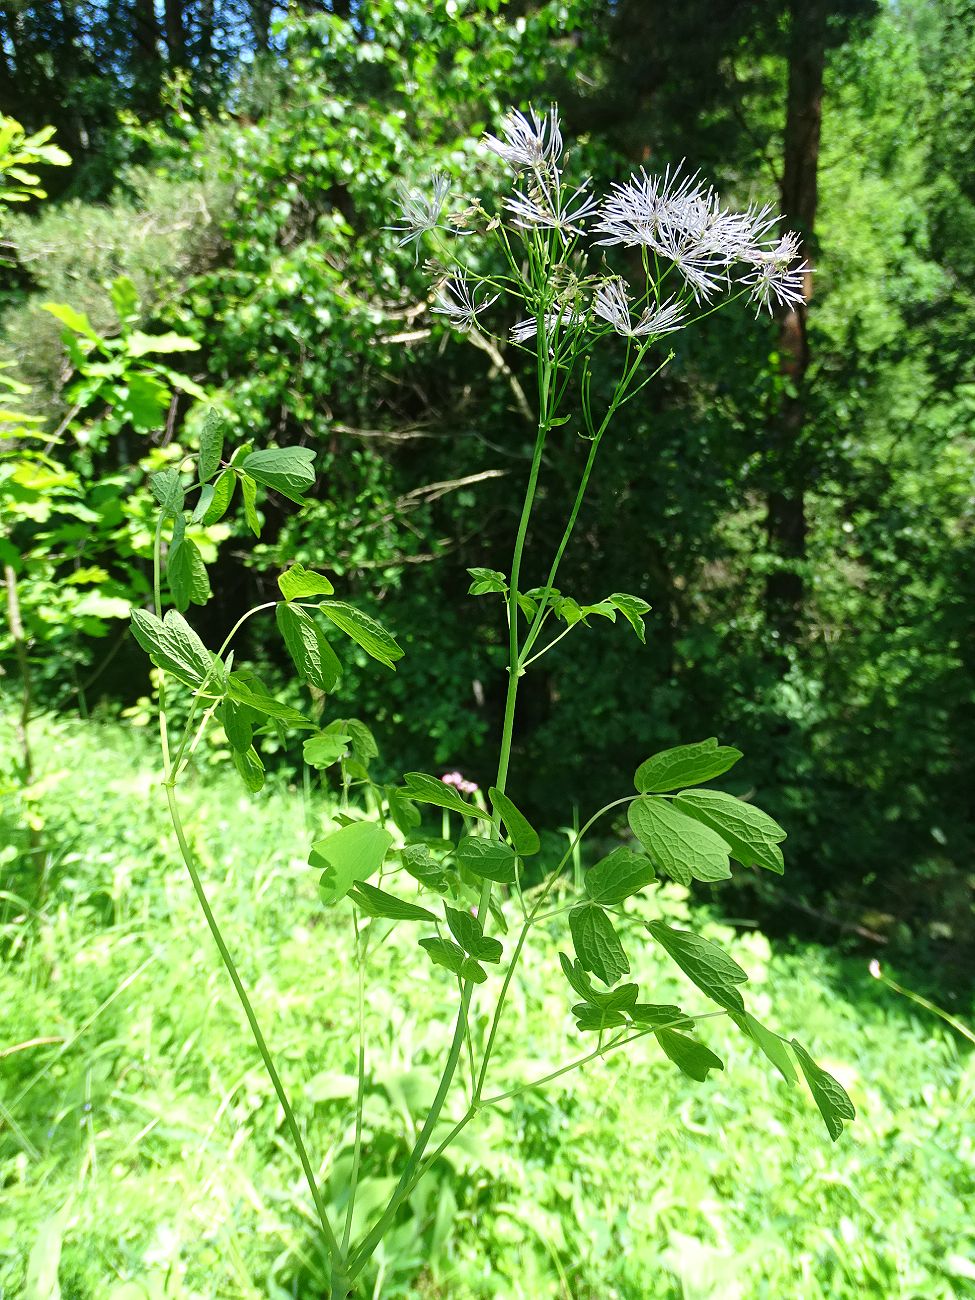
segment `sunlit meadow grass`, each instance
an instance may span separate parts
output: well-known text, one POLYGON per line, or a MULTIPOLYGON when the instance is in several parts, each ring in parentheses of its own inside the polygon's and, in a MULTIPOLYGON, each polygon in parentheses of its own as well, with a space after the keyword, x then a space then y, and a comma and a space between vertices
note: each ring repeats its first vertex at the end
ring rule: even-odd
MULTIPOLYGON (((708 1084, 694 1085, 649 1045, 595 1064, 470 1125, 385 1244, 361 1294, 383 1297, 834 1298, 975 1296, 975 1068, 967 1044, 870 980, 864 963, 843 963, 816 949, 771 958, 763 936, 716 932, 752 976, 758 1013, 799 1028, 849 1090, 859 1117, 834 1147, 808 1100, 789 1090, 739 1036, 716 1023, 704 1035, 728 1063, 708 1084)), ((270 1085, 242 1026, 239 1007, 208 940, 156 800, 150 738, 112 726, 42 723, 38 745, 51 874, 38 917, 4 901, 3 964, 0 966, 0 1297, 135 1300, 144 1297, 319 1297, 328 1285, 306 1194, 270 1085)), ((279 786, 261 799, 244 848, 229 848, 244 797, 235 778, 212 777, 205 832, 195 837, 217 915, 228 922, 243 973, 286 1079, 309 1122, 308 1139, 330 1194, 340 1198, 353 1137, 354 1045, 341 1026, 353 1023, 350 944, 336 913, 325 913, 305 859, 310 830, 320 831, 326 803, 279 786)), ((396 1001, 384 976, 405 959, 410 936, 394 934, 371 960, 371 1050, 364 1130, 370 1171, 392 1174, 434 1087, 451 1025, 433 1019, 439 982, 450 977, 412 961, 408 1003, 396 1001)), ((554 954, 543 942, 527 959, 513 990, 496 1092, 557 1067, 574 1038, 554 954)), ((680 992, 672 968, 644 949, 638 974, 664 1002, 680 992)), ((357 1216, 376 1211, 393 1184, 375 1175, 365 1185, 357 1216)), ((0 859, 0 890, 23 880, 11 849, 0 859)), ((190 830, 202 831, 202 804, 185 787, 190 830)), ((687 909, 672 888, 668 908, 679 918, 687 909)), ((8 798, 3 842, 17 810, 8 798)), ((12 734, 4 723, 0 744, 9 752, 12 734)))

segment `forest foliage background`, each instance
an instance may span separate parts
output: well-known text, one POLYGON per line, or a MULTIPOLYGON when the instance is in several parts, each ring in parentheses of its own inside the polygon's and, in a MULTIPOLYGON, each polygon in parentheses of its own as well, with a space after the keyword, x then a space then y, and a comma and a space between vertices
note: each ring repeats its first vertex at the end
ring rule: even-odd
MULTIPOLYGON (((485 785, 503 678, 497 611, 488 601, 465 602, 469 565, 500 567, 534 433, 519 396, 523 362, 514 351, 457 339, 431 313, 424 271, 392 231, 398 182, 421 185, 438 166, 463 190, 473 174, 481 135, 509 105, 559 103, 578 162, 602 186, 632 168, 690 160, 734 202, 775 201, 803 236, 816 287, 800 338, 744 307, 676 341, 674 361, 643 401, 626 406, 564 568, 563 590, 589 601, 612 589, 640 592, 654 606, 647 647, 608 626, 554 652, 528 681, 514 761, 528 812, 549 826, 575 803, 583 819, 652 750, 713 733, 747 751, 759 802, 789 829, 790 891, 747 887, 724 907, 828 942, 894 946, 951 987, 971 973, 975 675, 972 455, 975 397, 970 341, 975 320, 975 13, 968 0, 759 0, 755 3, 641 0, 372 0, 278 6, 266 0, 0 2, 0 107, 33 131, 50 122, 73 165, 43 174, 49 199, 0 215, 0 379, 49 440, 49 467, 0 479, 2 558, 18 579, 35 708, 140 716, 150 683, 125 617, 148 594, 151 508, 145 477, 195 445, 203 396, 253 442, 312 446, 321 472, 314 501, 298 515, 269 502, 262 541, 253 543, 242 505, 194 535, 220 584, 200 631, 211 637, 272 588, 276 570, 294 559, 338 574, 363 608, 374 607, 408 652, 396 676, 353 671, 343 688, 350 709, 374 725, 388 770, 457 768, 485 785)), ((585 447, 570 431, 550 450, 528 564, 552 554, 585 447)), ((21 677, 10 623, 0 626, 2 689, 15 706, 21 677)), ((280 651, 253 639, 246 651, 273 681, 280 651)))
MULTIPOLYGON (((616 589, 650 601, 647 644, 606 622, 561 643, 523 680, 513 762, 519 804, 541 832, 544 859, 657 749, 714 735, 746 752, 740 793, 787 828, 785 885, 740 873, 722 888, 665 886, 646 906, 716 938, 748 968, 758 1005, 801 1029, 854 1099, 858 1117, 834 1147, 803 1100, 768 1076, 739 1038, 713 1027, 728 1073, 699 1084, 656 1055, 606 1057, 540 1091, 517 1086, 565 1057, 565 994, 549 981, 561 940, 553 922, 514 986, 498 1079, 507 1101, 441 1159, 402 1212, 362 1284, 385 1297, 794 1297, 822 1300, 974 1295, 972 993, 975 970, 975 541, 975 169, 975 2, 959 0, 1 0, 0 111, 30 133, 56 128, 30 183, 1 128, 0 283, 0 1092, 0 1299, 321 1295, 329 1280, 272 1088, 257 1068, 230 983, 207 945, 161 809, 152 728, 154 683, 129 632, 129 609, 150 604, 155 503, 146 480, 196 449, 208 405, 231 425, 227 443, 312 448, 319 481, 302 509, 272 492, 189 526, 217 594, 191 618, 211 646, 247 608, 277 596, 276 574, 294 561, 328 572, 361 610, 373 611, 407 651, 394 674, 347 652, 338 700, 376 733, 375 780, 395 782, 411 767, 492 782, 504 691, 503 617, 495 598, 468 599, 472 565, 505 570, 535 433, 524 354, 473 332, 459 339, 434 312, 429 276, 395 231, 399 186, 423 188, 440 168, 460 193, 491 184, 480 141, 510 106, 560 104, 566 136, 598 193, 642 165, 655 172, 686 158, 734 205, 775 203, 815 269, 808 308, 770 318, 740 304, 674 338, 674 360, 616 419, 559 576, 563 591, 586 604, 616 589)), ((186 793, 187 830, 288 1085, 323 1161, 323 1195, 341 1209, 353 1149, 350 945, 305 864, 308 841, 339 800, 269 734, 261 742, 269 777, 244 835, 241 782, 217 727, 186 793)), ((373 958, 362 1216, 383 1204, 409 1153, 448 1038, 441 977, 397 934, 373 958)), ((588 448, 570 424, 550 433, 523 584, 542 583, 588 448)), ((302 704, 276 641, 245 631, 238 652, 281 697, 302 704)), ((678 996, 665 962, 645 950, 638 974, 662 999, 678 996)))

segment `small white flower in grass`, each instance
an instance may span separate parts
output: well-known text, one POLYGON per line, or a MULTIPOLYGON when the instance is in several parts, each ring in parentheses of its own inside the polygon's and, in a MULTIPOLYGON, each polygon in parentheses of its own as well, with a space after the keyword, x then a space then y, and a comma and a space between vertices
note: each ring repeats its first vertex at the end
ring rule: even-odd
POLYGON ((439 288, 437 294, 437 305, 432 308, 434 313, 446 316, 455 327, 464 333, 476 325, 478 313, 487 309, 498 299, 498 293, 478 303, 476 296, 478 286, 472 286, 464 272, 455 272, 439 288))
POLYGON ((788 232, 771 248, 752 248, 743 257, 751 266, 751 272, 741 277, 741 283, 749 288, 751 300, 756 304, 756 315, 766 308, 772 314, 773 305, 798 306, 805 302, 804 281, 809 269, 804 262, 796 263, 800 249, 799 236, 793 232, 788 232))
POLYGON ((409 190, 404 184, 398 187, 403 225, 388 228, 401 235, 397 242, 400 247, 413 242, 418 243, 424 234, 435 229, 444 229, 441 218, 450 186, 448 178, 442 173, 434 173, 431 179, 432 193, 424 194, 409 190))
POLYGON ((618 334, 632 338, 663 335, 681 329, 687 309, 675 298, 646 309, 635 324, 632 318, 629 300, 622 280, 614 279, 598 287, 593 302, 593 311, 596 316, 610 324, 618 334))
POLYGON ((484 137, 485 146, 500 157, 517 171, 526 168, 542 169, 557 162, 562 153, 563 143, 556 109, 553 105, 545 116, 540 117, 534 108, 530 108, 527 116, 516 110, 510 110, 503 119, 500 128, 501 138, 488 134, 484 137))
POLYGON ((564 199, 559 188, 540 179, 529 196, 518 191, 503 201, 512 217, 512 225, 523 229, 535 227, 558 230, 563 237, 583 234, 583 223, 598 209, 598 202, 588 191, 591 181, 587 180, 564 199))

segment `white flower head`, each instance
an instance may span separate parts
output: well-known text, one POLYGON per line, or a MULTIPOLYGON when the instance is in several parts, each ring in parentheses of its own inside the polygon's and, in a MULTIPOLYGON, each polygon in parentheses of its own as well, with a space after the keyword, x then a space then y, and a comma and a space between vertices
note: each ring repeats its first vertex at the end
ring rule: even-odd
POLYGON ((629 300, 624 284, 620 279, 613 279, 599 286, 593 299, 593 314, 611 325, 617 333, 630 338, 658 336, 681 329, 687 309, 675 297, 645 309, 637 322, 633 321, 629 300))
POLYGON ((594 229, 602 234, 601 245, 645 246, 677 267, 697 301, 708 300, 729 286, 728 268, 737 261, 746 260, 776 222, 771 207, 751 208, 741 214, 724 209, 716 190, 699 179, 699 174, 685 175, 683 162, 659 175, 650 176, 642 169, 625 183, 614 185, 602 208, 594 229))
POLYGON ((397 242, 399 247, 415 242, 419 247, 419 241, 425 233, 437 229, 446 229, 441 220, 450 185, 447 175, 437 172, 431 176, 431 192, 426 194, 411 190, 401 184, 398 188, 403 225, 388 228, 401 235, 397 242))
POLYGON ((500 128, 501 139, 487 133, 484 138, 485 146, 516 170, 530 168, 541 170, 556 164, 562 152, 563 142, 556 108, 553 104, 546 115, 540 117, 534 108, 529 108, 527 116, 516 110, 510 110, 502 120, 500 128))
POLYGON ((504 203, 512 217, 512 225, 523 229, 535 227, 557 230, 565 240, 569 235, 582 235, 584 223, 598 208, 598 201, 588 192, 591 181, 587 180, 565 198, 560 185, 552 185, 541 177, 536 177, 528 195, 516 190, 504 203))
MULTIPOLYGON (((547 335, 551 335, 561 325, 565 327, 572 327, 580 323, 581 318, 578 312, 570 307, 565 307, 560 310, 548 313, 545 317, 545 327, 547 335)), ((524 343, 537 334, 537 321, 534 317, 530 317, 516 323, 510 330, 511 341, 517 343, 524 343)))
POLYGON ((747 251, 742 258, 750 264, 750 272, 741 277, 741 283, 749 288, 751 301, 756 304, 756 315, 766 308, 772 314, 774 304, 788 307, 802 305, 805 300, 805 278, 811 269, 803 262, 797 262, 800 251, 800 238, 795 232, 788 232, 771 247, 756 247, 747 251))
POLYGON ((432 309, 435 314, 441 314, 448 318, 453 326, 462 332, 466 332, 478 324, 478 314, 491 306, 497 299, 499 295, 495 294, 489 298, 477 301, 477 285, 472 286, 465 272, 454 272, 437 290, 437 305, 432 309))

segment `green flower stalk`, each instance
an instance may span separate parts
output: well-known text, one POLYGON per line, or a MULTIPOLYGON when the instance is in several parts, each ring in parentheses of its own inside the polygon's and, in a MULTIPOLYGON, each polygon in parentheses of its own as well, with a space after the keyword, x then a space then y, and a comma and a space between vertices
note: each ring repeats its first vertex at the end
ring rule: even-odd
POLYGON ((597 621, 622 621, 643 641, 649 604, 638 595, 616 591, 597 599, 572 597, 555 586, 601 446, 617 412, 668 364, 670 337, 735 298, 746 297, 760 309, 791 300, 801 276, 790 237, 775 238, 770 210, 730 211, 712 188, 679 167, 656 178, 641 172, 597 201, 588 180, 566 180, 562 131, 556 109, 509 113, 484 150, 512 170, 516 183, 493 214, 476 200, 454 215, 446 179, 435 177, 428 195, 403 192, 402 223, 394 229, 401 247, 434 245, 432 311, 463 335, 475 331, 532 358, 536 383, 536 434, 508 573, 473 568, 471 594, 502 597, 508 644, 507 684, 495 778, 485 798, 459 774, 408 773, 400 787, 378 786, 369 771, 378 750, 367 726, 355 719, 326 716, 343 666, 334 645, 347 638, 390 671, 404 652, 381 623, 335 595, 330 579, 294 565, 278 579, 282 597, 245 614, 215 653, 206 648, 183 614, 211 596, 206 570, 186 529, 217 522, 239 485, 252 528, 261 528, 254 501, 268 488, 299 503, 316 478, 307 448, 239 449, 225 458, 220 420, 206 422, 192 485, 173 469, 153 477, 159 508, 154 559, 154 610, 133 612, 133 632, 164 676, 159 696, 166 797, 191 882, 277 1095, 317 1212, 335 1300, 353 1294, 386 1234, 405 1214, 416 1185, 455 1139, 483 1110, 637 1043, 651 1043, 685 1075, 700 1082, 724 1063, 696 1034, 699 1024, 727 1017, 792 1085, 803 1077, 834 1141, 855 1112, 844 1090, 798 1043, 764 1026, 745 1005, 746 972, 714 942, 657 920, 645 921, 638 902, 664 878, 686 886, 730 878, 732 864, 782 873, 784 830, 754 805, 710 784, 723 779, 743 755, 711 738, 653 754, 634 773, 634 790, 596 811, 572 838, 559 862, 544 862, 540 837, 508 791, 520 681, 553 646, 597 621), (252 791, 264 784, 261 736, 282 729, 304 731, 303 760, 317 772, 341 771, 343 812, 310 849, 325 908, 349 908, 358 1015, 354 1146, 341 1227, 319 1184, 318 1167, 216 917, 179 814, 177 789, 210 722, 221 724, 243 782, 252 791), (356 1234, 357 1194, 371 1155, 364 1124, 369 956, 395 925, 417 927, 416 962, 432 962, 452 1029, 436 1086, 385 1207, 356 1234), (491 1092, 491 1073, 512 981, 537 925, 559 926, 565 950, 553 975, 565 989, 569 1043, 566 1064, 518 1088, 491 1092), (587 452, 563 533, 540 586, 525 580, 526 547, 548 439, 573 422, 587 452), (297 677, 315 692, 317 721, 268 692, 253 672, 234 664, 232 640, 247 618, 271 610, 297 677), (682 972, 698 1008, 658 1002, 632 978, 628 947, 651 943, 682 972), (628 822, 629 840, 580 875, 581 846, 594 826, 612 815, 628 822), (166 682, 191 694, 182 739, 171 736, 166 682), (481 240, 493 245, 497 269, 484 274, 472 256, 481 240), (605 366, 614 379, 601 406, 593 395, 593 378, 605 366), (607 250, 631 249, 623 268, 606 265, 607 250), (163 609, 163 568, 175 608, 163 609), (356 791, 379 816, 355 811, 356 791), (466 1078, 466 1101, 455 1103, 460 1078, 466 1078))

